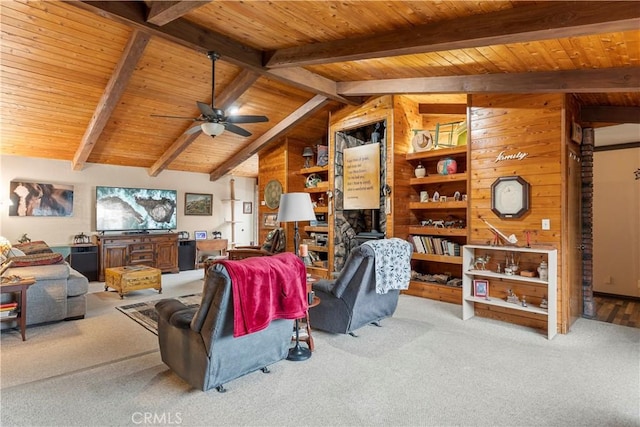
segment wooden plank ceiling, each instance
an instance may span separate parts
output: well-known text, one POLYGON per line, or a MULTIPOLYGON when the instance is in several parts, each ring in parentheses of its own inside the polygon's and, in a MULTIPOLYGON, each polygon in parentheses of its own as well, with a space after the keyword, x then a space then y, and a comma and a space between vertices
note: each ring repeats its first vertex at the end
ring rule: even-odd
POLYGON ((637 120, 640 103, 640 3, 636 2, 396 1, 147 1, 117 2, 1 1, 1 154, 68 160, 77 171, 89 163, 144 167, 152 177, 167 169, 207 173, 214 180, 227 173, 242 176, 257 176, 257 152, 287 136, 316 143, 326 136, 329 113, 380 93, 411 93, 552 92, 575 93, 582 105, 594 107, 590 120, 597 124, 602 107, 617 107, 616 115, 630 121, 637 120), (211 103, 211 63, 206 52, 219 52, 215 76, 215 105, 219 108, 237 107, 239 114, 266 115, 270 122, 240 125, 253 134, 244 138, 227 131, 213 139, 201 132, 185 136, 199 112, 195 101, 211 103), (182 116, 188 119, 161 118, 154 115, 182 116))

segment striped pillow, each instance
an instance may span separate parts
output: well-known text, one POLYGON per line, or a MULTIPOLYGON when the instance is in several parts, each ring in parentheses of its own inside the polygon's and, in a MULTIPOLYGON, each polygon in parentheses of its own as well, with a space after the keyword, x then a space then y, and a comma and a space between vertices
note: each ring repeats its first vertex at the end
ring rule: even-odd
POLYGON ((47 244, 43 241, 33 241, 31 242, 21 243, 13 245, 14 248, 17 248, 23 252, 27 255, 36 254, 49 253, 53 252, 47 244))
POLYGON ((45 265, 58 264, 63 262, 63 258, 62 254, 58 253, 43 253, 39 254, 34 254, 15 257, 11 258, 12 263, 11 267, 21 267, 38 266, 45 265))

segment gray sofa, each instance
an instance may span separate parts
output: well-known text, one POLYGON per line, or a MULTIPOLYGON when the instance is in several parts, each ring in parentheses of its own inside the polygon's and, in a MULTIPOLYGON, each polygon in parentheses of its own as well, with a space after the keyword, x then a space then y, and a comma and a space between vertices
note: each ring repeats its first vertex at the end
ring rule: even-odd
POLYGON ((272 320, 266 329, 234 338, 234 311, 232 285, 228 272, 222 265, 216 264, 207 270, 200 307, 189 308, 176 299, 163 299, 155 305, 158 316, 158 337, 162 361, 167 365, 180 377, 193 387, 205 391, 215 387, 220 392, 225 391, 224 383, 259 369, 268 372, 267 366, 286 358, 292 337, 293 320, 281 319, 272 320))
MULTIPOLYGON (((34 277, 37 282, 28 288, 27 295, 27 312, 26 321, 28 325, 64 320, 70 320, 84 318, 86 311, 86 295, 88 291, 88 279, 80 273, 75 270, 65 261, 56 264, 48 265, 41 265, 10 268, 5 272, 4 276, 16 275, 22 277, 34 277)), ((8 294, 2 294, 2 303, 11 300, 12 296, 8 294)))

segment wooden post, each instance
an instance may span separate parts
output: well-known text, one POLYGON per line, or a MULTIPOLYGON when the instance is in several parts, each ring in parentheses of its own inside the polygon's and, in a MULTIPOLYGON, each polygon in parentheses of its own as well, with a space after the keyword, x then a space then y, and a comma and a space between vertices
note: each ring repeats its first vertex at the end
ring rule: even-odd
POLYGON ((230 194, 231 216, 231 248, 235 248, 236 244, 235 231, 235 181, 232 177, 229 182, 230 186, 230 194))

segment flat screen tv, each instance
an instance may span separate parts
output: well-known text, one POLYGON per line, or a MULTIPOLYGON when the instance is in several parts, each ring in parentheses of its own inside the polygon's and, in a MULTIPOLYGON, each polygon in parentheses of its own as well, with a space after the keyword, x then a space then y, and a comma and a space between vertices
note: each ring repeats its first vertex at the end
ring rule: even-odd
POLYGON ((96 186, 96 231, 139 231, 172 230, 177 228, 177 191, 172 190, 116 187, 96 186))

